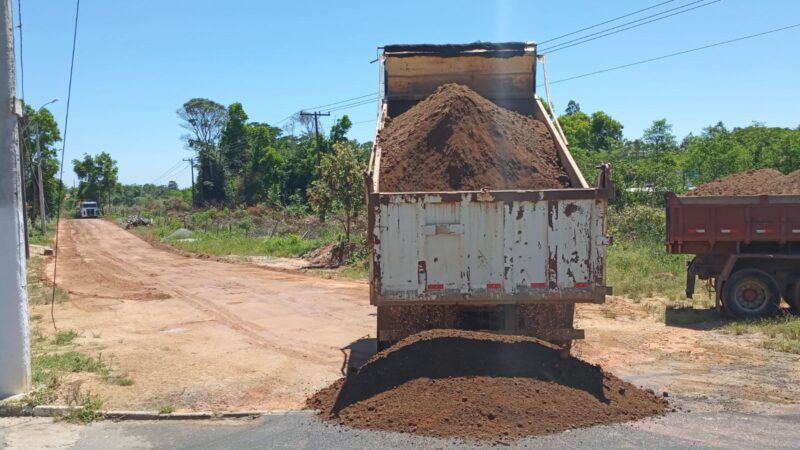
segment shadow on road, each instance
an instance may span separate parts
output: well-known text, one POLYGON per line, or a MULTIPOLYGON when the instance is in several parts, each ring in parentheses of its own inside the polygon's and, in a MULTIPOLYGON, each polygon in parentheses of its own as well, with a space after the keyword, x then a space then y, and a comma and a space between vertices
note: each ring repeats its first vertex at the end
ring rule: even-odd
MULTIPOLYGON (((529 341, 513 342, 455 337, 438 337, 398 345, 387 350, 359 369, 348 373, 333 409, 335 414, 348 406, 399 386, 409 381, 422 378, 439 379, 458 377, 502 377, 531 378, 560 384, 585 391, 607 404, 603 388, 604 374, 600 368, 575 358, 561 359, 559 349, 529 341)), ((375 344, 373 339, 362 339, 351 344, 353 358, 365 355, 360 349, 373 349, 375 344)))

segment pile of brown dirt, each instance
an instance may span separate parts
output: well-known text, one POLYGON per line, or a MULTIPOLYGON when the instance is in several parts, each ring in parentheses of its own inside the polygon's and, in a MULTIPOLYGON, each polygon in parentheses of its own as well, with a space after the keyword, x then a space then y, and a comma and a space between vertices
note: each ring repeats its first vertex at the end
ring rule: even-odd
POLYGON ((417 334, 374 356, 362 368, 319 392, 308 400, 307 407, 317 410, 323 420, 358 428, 417 433, 431 436, 473 439, 514 439, 526 436, 552 433, 574 428, 627 421, 665 413, 668 407, 666 400, 623 381, 595 366, 575 358, 561 359, 557 348, 533 338, 454 330, 433 330, 417 334))
POLYGON ((743 172, 718 179, 699 186, 685 195, 690 196, 715 196, 738 195, 764 195, 791 194, 800 195, 800 171, 796 171, 786 175, 774 169, 762 169, 743 172))
POLYGON ((552 137, 544 123, 502 108, 463 85, 445 83, 427 98, 399 116, 387 122, 379 137, 381 147, 380 190, 391 192, 469 190, 492 189, 557 189, 569 187, 569 180, 560 163, 552 137))

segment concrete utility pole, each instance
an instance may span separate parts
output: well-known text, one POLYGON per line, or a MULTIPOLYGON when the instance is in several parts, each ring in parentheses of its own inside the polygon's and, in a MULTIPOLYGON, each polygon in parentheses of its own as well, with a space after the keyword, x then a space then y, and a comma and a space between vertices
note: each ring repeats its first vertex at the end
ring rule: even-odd
POLYGON ((43 158, 38 130, 38 125, 35 124, 35 131, 37 146, 37 154, 38 188, 39 204, 41 224, 41 231, 43 236, 46 236, 47 232, 47 227, 46 212, 43 179, 42 160, 43 158))
POLYGON ((316 137, 316 146, 317 166, 318 171, 321 166, 321 158, 320 139, 318 118, 321 116, 330 116, 330 113, 312 112, 314 113, 301 112, 300 115, 304 117, 309 116, 313 116, 314 120, 315 133, 316 137))
MULTIPOLYGON (((39 133, 38 123, 34 121, 34 135, 36 136, 37 150, 38 191, 40 213, 41 225, 41 229, 43 236, 46 236, 47 230, 47 225, 46 208, 43 181, 43 174, 42 165, 43 155, 40 140, 41 137, 39 133)), ((35 112, 40 113, 44 107, 50 104, 57 102, 58 97, 43 105, 35 112)))
POLYGON ((26 265, 23 245, 24 239, 23 232, 20 177, 18 172, 20 165, 18 125, 18 115, 21 109, 16 99, 15 62, 11 0, 3 0, 0 19, 3 28, 0 34, 0 116, 0 398, 25 392, 30 388, 30 348, 26 275, 26 265))
POLYGON ((192 208, 196 207, 195 193, 194 172, 193 158, 186 158, 188 159, 183 159, 183 161, 189 162, 190 167, 191 171, 191 180, 192 204, 192 208))

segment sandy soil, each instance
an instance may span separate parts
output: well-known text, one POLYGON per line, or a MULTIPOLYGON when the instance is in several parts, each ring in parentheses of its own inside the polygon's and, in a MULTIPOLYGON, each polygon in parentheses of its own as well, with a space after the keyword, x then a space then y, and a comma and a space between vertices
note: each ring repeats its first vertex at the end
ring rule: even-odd
POLYGON ((761 345, 763 337, 755 335, 738 335, 721 332, 715 329, 722 321, 701 322, 694 325, 668 325, 657 320, 632 301, 617 297, 610 297, 604 305, 579 305, 576 314, 576 328, 585 328, 585 340, 578 341, 572 352, 580 358, 596 364, 629 382, 687 400, 693 410, 756 412, 774 411, 782 405, 800 405, 800 355, 765 350, 761 345))
MULTIPOLYGON (((368 305, 367 285, 267 270, 258 267, 191 258, 155 248, 134 235, 104 220, 65 221, 61 227, 58 284, 70 293, 70 301, 57 306, 56 317, 59 328, 79 331, 80 350, 92 356, 102 354, 104 361, 111 362, 114 373, 130 375, 135 385, 122 387, 86 376, 82 387, 107 399, 109 408, 152 408, 169 403, 183 409, 230 410, 299 408, 309 394, 340 378, 344 355, 341 349, 374 331, 374 308, 368 305)), ((33 313, 48 316, 47 307, 35 307, 33 313)), ((46 322, 39 326, 46 331, 46 322)))
MULTIPOLYGON (((70 292, 70 301, 56 306, 56 317, 59 328, 79 331, 79 350, 92 356, 101 355, 115 375, 126 375, 134 380, 133 386, 117 386, 92 375, 76 374, 69 379, 83 379, 83 388, 102 396, 111 409, 152 409, 168 404, 187 410, 272 410, 302 408, 305 398, 341 377, 346 346, 374 332, 374 308, 368 304, 368 284, 271 270, 247 264, 234 264, 191 257, 153 246, 112 223, 100 220, 65 221, 60 230, 59 284, 70 292)), ((586 329, 586 339, 577 343, 573 352, 582 359, 596 363, 625 380, 690 401, 692 409, 747 411, 774 411, 777 406, 800 404, 800 356, 761 349, 758 337, 723 334, 707 323, 694 327, 664 325, 631 301, 612 296, 605 305, 578 305, 576 327, 586 329)), ((48 306, 35 306, 31 313, 46 317, 33 324, 48 334, 48 306)))

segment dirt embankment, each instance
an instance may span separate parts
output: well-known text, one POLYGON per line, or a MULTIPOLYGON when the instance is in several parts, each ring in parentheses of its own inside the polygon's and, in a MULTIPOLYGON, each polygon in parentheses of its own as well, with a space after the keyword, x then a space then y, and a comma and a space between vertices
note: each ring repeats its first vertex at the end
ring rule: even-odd
POLYGON ((690 196, 716 196, 739 195, 764 195, 787 194, 800 195, 800 171, 796 171, 786 175, 775 169, 760 169, 747 171, 721 178, 699 186, 685 195, 690 196))
POLYGON ((389 121, 379 136, 382 150, 380 174, 380 189, 384 191, 435 191, 497 189, 556 189, 569 187, 569 179, 561 166, 551 134, 542 122, 499 107, 465 86, 456 84, 444 84, 428 97, 403 114, 389 121))
POLYGON ((433 330, 414 335, 372 358, 358 371, 322 390, 308 400, 307 407, 317 410, 322 419, 354 427, 416 433, 433 436, 478 439, 509 439, 557 432, 578 427, 627 421, 665 413, 669 407, 666 400, 623 381, 595 366, 575 358, 560 359, 558 349, 533 338, 451 330, 433 330))

